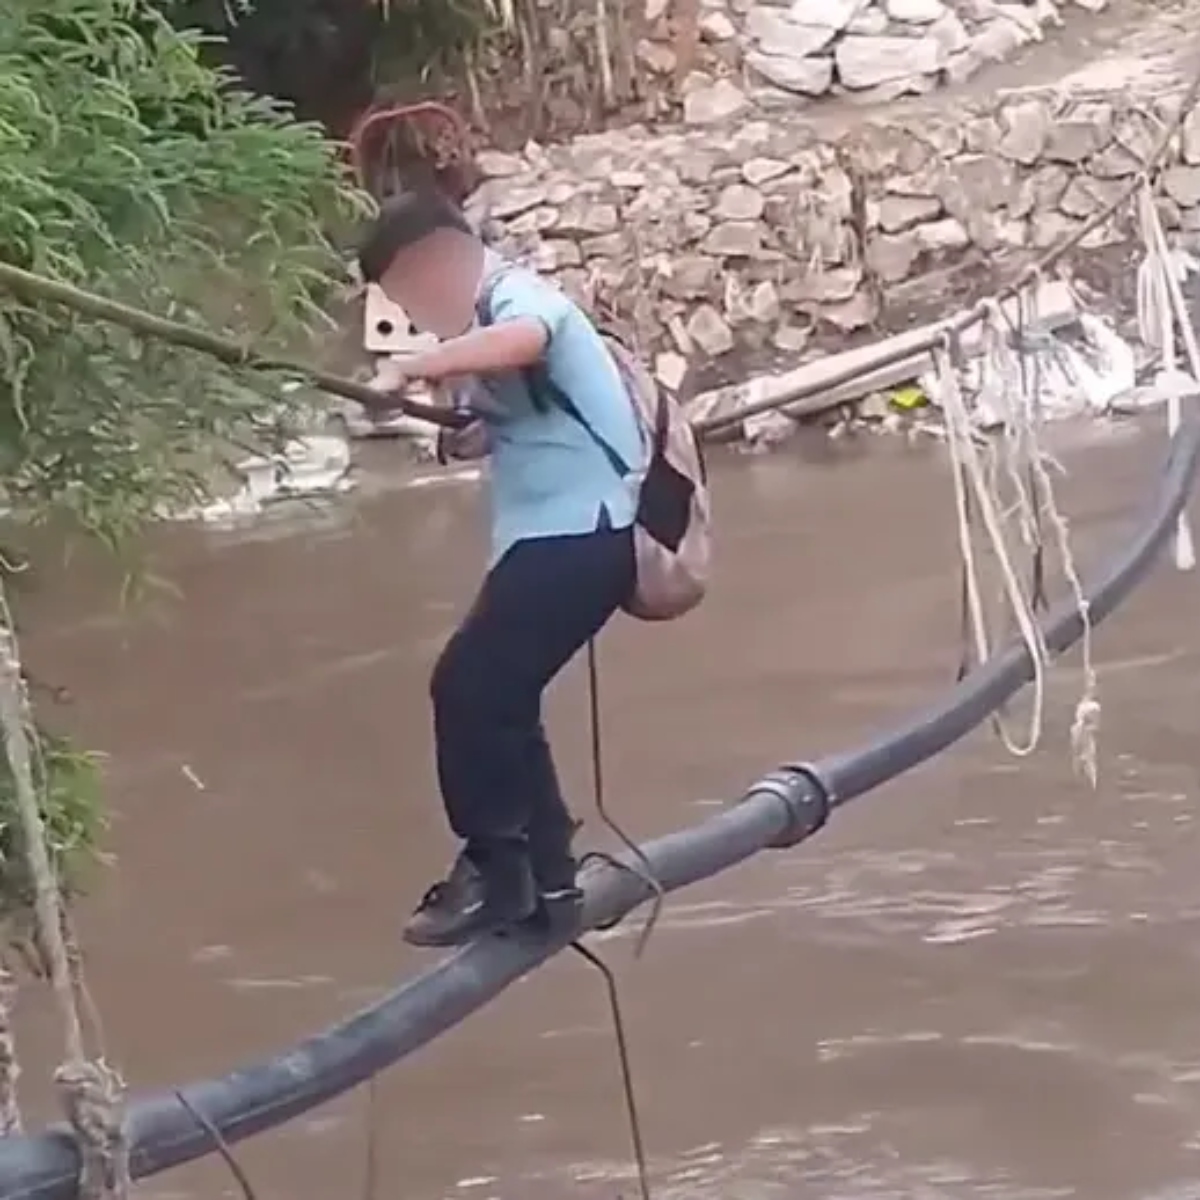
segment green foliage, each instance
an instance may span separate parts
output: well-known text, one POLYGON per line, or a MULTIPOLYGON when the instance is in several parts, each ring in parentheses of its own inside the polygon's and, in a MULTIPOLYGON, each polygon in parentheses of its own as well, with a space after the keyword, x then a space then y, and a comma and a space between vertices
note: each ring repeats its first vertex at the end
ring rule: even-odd
POLYGON ((463 55, 503 24, 507 0, 158 0, 173 22, 183 27, 196 27, 223 40, 215 49, 253 89, 293 102, 301 113, 343 127, 372 100, 378 87, 398 95, 422 93, 461 66, 463 55))
MULTIPOLYGON (((339 267, 324 230, 360 203, 346 185, 336 151, 316 127, 293 122, 276 102, 250 95, 201 58, 202 35, 178 31, 145 0, 6 0, 0 11, 0 258, 176 319, 206 321, 273 346, 293 341, 311 326, 339 267)), ((59 514, 116 544, 133 535, 160 506, 193 495, 207 476, 213 447, 228 439, 243 441, 275 403, 201 357, 163 345, 144 344, 122 330, 94 325, 58 308, 0 297, 0 478, 10 504, 33 520, 59 514)))
MULTIPOLYGON (((216 326, 271 353, 308 336, 343 268, 325 232, 361 212, 363 200, 348 187, 336 147, 314 126, 297 123, 275 102, 252 95, 210 64, 201 33, 178 31, 149 0, 5 0, 0 7, 0 259, 173 319, 216 326)), ((214 460, 229 444, 253 441, 277 420, 282 400, 195 353, 142 341, 122 329, 97 324, 60 307, 0 292, 0 500, 29 522, 61 520, 113 546, 124 546, 162 506, 193 498, 210 480, 214 460)), ((51 851, 68 893, 76 889, 97 852, 104 819, 96 763, 61 739, 43 733, 38 781, 51 851)), ((0 754, 0 917, 10 932, 25 919, 32 893, 17 823, 11 774, 0 754)))
MULTIPOLYGON (((38 735, 41 751, 36 765, 48 848, 65 900, 81 891, 97 858, 97 847, 105 829, 99 765, 95 757, 74 749, 66 739, 43 731, 38 735)), ((5 940, 27 943, 33 941, 32 912, 35 888, 25 855, 12 774, 5 757, 0 754, 0 924, 5 940)))

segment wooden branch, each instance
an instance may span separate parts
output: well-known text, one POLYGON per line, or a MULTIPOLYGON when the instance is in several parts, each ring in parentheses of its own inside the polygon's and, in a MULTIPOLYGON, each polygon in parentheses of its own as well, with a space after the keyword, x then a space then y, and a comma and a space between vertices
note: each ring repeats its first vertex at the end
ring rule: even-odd
POLYGON ((470 418, 459 412, 380 392, 305 363, 263 355, 252 347, 199 328, 163 318, 64 283, 29 272, 12 264, 0 262, 0 286, 29 299, 57 304, 88 317, 118 325, 143 338, 162 341, 209 356, 230 367, 258 372, 278 372, 301 376, 322 391, 349 399, 372 411, 400 411, 442 427, 460 427, 470 418))

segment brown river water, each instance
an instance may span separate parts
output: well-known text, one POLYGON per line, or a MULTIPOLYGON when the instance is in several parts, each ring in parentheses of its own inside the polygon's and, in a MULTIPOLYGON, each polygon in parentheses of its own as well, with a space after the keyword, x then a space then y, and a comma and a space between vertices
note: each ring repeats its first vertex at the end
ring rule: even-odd
MULTIPOLYGON (((1075 779, 1065 738, 1081 676, 1073 658, 1055 670, 1043 749, 1018 762, 984 729, 929 766, 851 805, 805 847, 771 854, 671 899, 642 961, 631 960, 637 920, 592 942, 620 971, 656 1198, 1087 1197, 1091 1200, 1200 1196, 1200 639, 1196 580, 1164 563, 1097 637, 1103 719, 1099 791, 1075 779)), ((374 446, 357 496, 240 534, 171 530, 155 563, 175 587, 123 612, 114 588, 80 561, 44 579, 25 648, 34 671, 74 693, 66 720, 84 741, 107 752, 117 860, 81 913, 92 982, 113 1056, 137 1089, 212 1075, 271 1052, 366 1003, 434 959, 400 944, 400 920, 451 853, 432 779, 425 681, 436 652, 470 597, 483 556, 476 492, 468 484, 404 487, 398 449, 374 446)), ((699 819, 779 761, 844 749, 951 685, 960 654, 951 486, 939 450, 870 436, 850 443, 813 443, 715 465, 722 573, 712 598, 696 616, 667 629, 620 623, 601 644, 601 684, 610 802, 634 835, 651 836, 699 819)), ((377 1196, 420 1200, 600 1199, 635 1195, 607 1006, 596 975, 568 954, 512 988, 478 1016, 379 1079, 373 1109, 378 1149, 377 1196)), ((362 1196, 369 1096, 364 1089, 238 1149, 262 1200, 362 1196)), ((1163 436, 1097 431, 1069 450, 1062 492, 1084 561, 1119 537, 1154 476, 1163 436)), ((584 671, 574 666, 552 693, 549 719, 561 765, 592 839, 584 671)), ((30 1103, 38 1114, 58 1046, 46 996, 28 993, 20 1015, 30 1103)), ((147 1181, 140 1196, 174 1200, 237 1194, 215 1159, 147 1181)))

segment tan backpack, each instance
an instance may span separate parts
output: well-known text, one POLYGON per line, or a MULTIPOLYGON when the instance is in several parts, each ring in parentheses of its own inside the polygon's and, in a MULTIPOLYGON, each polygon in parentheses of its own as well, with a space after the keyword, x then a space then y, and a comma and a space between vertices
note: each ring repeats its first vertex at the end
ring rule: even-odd
MULTIPOLYGON (((656 382, 637 357, 614 334, 600 332, 621 376, 639 423, 647 453, 644 469, 636 470, 591 426, 568 395, 541 365, 525 372, 526 384, 535 403, 555 404, 582 425, 620 476, 638 490, 635 521, 636 587, 624 610, 636 618, 648 621, 672 620, 694 609, 706 595, 710 572, 711 546, 711 507, 705 463, 699 441, 679 403, 656 382)), ((489 277, 476 304, 479 326, 491 325, 490 303, 491 291, 503 271, 489 277)))

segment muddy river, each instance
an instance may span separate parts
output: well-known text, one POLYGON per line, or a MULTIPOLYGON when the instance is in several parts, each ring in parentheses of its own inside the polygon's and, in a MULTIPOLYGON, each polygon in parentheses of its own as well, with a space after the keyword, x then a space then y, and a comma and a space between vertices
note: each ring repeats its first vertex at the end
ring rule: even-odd
MULTIPOLYGON (((1065 737, 1081 675, 1070 659, 1054 675, 1043 749, 1018 763, 985 730, 926 768, 852 805, 805 848, 771 855, 672 899, 642 961, 631 961, 636 922, 593 942, 620 970, 657 1198, 1069 1196, 1101 1200, 1200 1195, 1200 927, 1198 579, 1164 565, 1098 637, 1103 710, 1101 787, 1095 793, 1073 776, 1065 737)), ((400 944, 400 921, 451 852, 432 782, 426 673, 472 589, 483 551, 474 488, 461 483, 402 487, 395 448, 373 447, 364 488, 336 511, 276 520, 250 534, 172 531, 155 562, 173 586, 122 612, 114 586, 81 560, 44 578, 26 650, 35 671, 74 693, 66 719, 84 741, 107 752, 117 860, 82 912, 92 982, 113 1056, 138 1088, 212 1075, 271 1051, 367 1002, 433 959, 400 944)), ((938 449, 871 437, 719 463, 720 582, 706 608, 675 628, 614 627, 600 649, 610 802, 633 833, 652 836, 701 817, 781 759, 840 750, 952 682, 960 653, 951 491, 938 449)), ((379 1080, 374 1101, 378 1196, 415 1200, 613 1199, 635 1195, 604 993, 582 961, 566 955, 510 990, 477 1017, 379 1080)), ((239 1150, 262 1200, 363 1196, 369 1095, 363 1090, 239 1150)), ((1069 454, 1065 496, 1084 559, 1120 534, 1162 451, 1159 435, 1100 434, 1069 454)), ((577 669, 552 694, 550 722, 560 761, 590 835, 585 679, 577 669)), ((44 997, 29 994, 21 1014, 30 1104, 40 1106, 56 1047, 44 997)), ((226 1171, 209 1161, 143 1184, 145 1200, 235 1195, 226 1171)))

